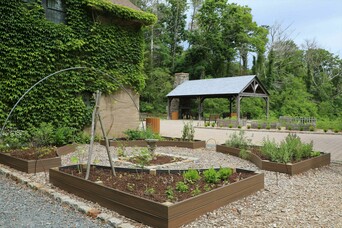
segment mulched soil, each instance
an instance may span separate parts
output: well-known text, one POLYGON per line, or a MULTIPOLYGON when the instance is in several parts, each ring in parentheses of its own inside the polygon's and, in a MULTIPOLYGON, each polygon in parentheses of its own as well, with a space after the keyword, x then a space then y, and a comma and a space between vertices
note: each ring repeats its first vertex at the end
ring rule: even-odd
MULTIPOLYGON (((182 174, 179 173, 175 174, 171 174, 167 173, 154 175, 146 173, 130 172, 116 172, 116 176, 113 176, 110 169, 106 168, 92 166, 90 173, 89 180, 94 182, 98 181, 102 181, 105 186, 122 191, 158 202, 164 202, 169 201, 174 202, 181 201, 193 197, 195 189, 199 189, 200 193, 203 193, 222 186, 227 185, 254 175, 254 173, 234 173, 229 177, 228 181, 222 181, 216 184, 208 184, 205 182, 203 177, 194 184, 188 183, 189 188, 189 192, 180 192, 176 190, 176 183, 180 181, 184 181, 182 174), (173 194, 173 198, 168 198, 166 192, 171 187, 173 194)), ((81 173, 76 167, 65 167, 60 171, 83 178, 85 177, 86 170, 84 168, 81 173)))
MULTIPOLYGON (((146 164, 144 165, 161 165, 175 162, 179 162, 184 160, 183 158, 170 156, 166 155, 155 155, 152 160, 151 160, 146 164)), ((139 164, 139 158, 137 157, 131 157, 133 158, 129 158, 128 161, 135 164, 139 164)))
POLYGON ((14 157, 23 159, 28 160, 33 160, 49 158, 53 158, 58 156, 57 153, 57 151, 55 147, 51 147, 49 148, 45 148, 44 147, 43 152, 41 148, 37 151, 37 148, 18 149, 15 149, 8 152, 5 152, 12 156, 14 157))

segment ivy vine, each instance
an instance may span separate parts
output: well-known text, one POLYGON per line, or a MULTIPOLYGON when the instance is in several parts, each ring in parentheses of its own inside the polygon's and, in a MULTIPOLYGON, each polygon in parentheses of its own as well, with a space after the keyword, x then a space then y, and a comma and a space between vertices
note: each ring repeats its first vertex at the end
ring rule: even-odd
MULTIPOLYGON (((145 76, 143 72, 143 35, 141 27, 154 23, 157 19, 154 15, 122 6, 115 5, 106 0, 65 0, 66 8, 66 24, 56 24, 46 20, 44 10, 39 0, 34 0, 27 3, 21 0, 14 0, 10 1, 1 1, 0 6, 0 92, 0 124, 2 124, 8 113, 15 103, 27 89, 44 77, 59 70, 76 66, 84 66, 97 68, 115 77, 121 84, 132 87, 138 92, 145 87, 145 76)), ((30 92, 17 107, 11 119, 11 124, 18 128, 25 129, 31 126, 37 126, 42 122, 50 122, 56 126, 69 126, 81 129, 90 122, 92 105, 87 101, 93 92, 100 90, 107 94, 116 90, 120 87, 103 76, 88 70, 65 72, 50 78, 30 92)))

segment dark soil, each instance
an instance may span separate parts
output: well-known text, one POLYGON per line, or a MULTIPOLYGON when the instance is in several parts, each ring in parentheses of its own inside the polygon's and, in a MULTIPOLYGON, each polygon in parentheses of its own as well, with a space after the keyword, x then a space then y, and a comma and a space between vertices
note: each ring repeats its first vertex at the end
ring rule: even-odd
MULTIPOLYGON (((239 173, 234 173, 226 180, 213 184, 209 184, 205 182, 203 177, 198 181, 194 183, 187 183, 189 190, 188 192, 181 192, 176 189, 176 184, 181 181, 184 181, 183 177, 181 173, 173 174, 166 173, 154 175, 146 173, 130 172, 116 172, 116 176, 113 176, 110 169, 106 168, 93 166, 90 171, 89 180, 94 182, 101 181, 105 186, 122 191, 158 202, 164 202, 168 201, 175 202, 184 200, 219 187, 233 183, 256 174, 243 172, 239 173), (169 194, 166 193, 168 190, 169 194)), ((61 169, 61 171, 76 176, 83 178, 85 177, 86 170, 84 168, 81 173, 76 167, 68 167, 61 169)))
MULTIPOLYGON (((166 155, 155 155, 152 160, 151 160, 146 164, 143 165, 161 165, 176 162, 183 161, 184 159, 179 157, 175 157, 166 155)), ((135 164, 139 164, 140 162, 140 161, 139 157, 133 157, 129 159, 128 160, 128 161, 135 164)))
POLYGON ((33 148, 32 146, 32 148, 22 149, 16 149, 6 152, 10 155, 17 158, 28 160, 35 160, 40 159, 53 158, 58 156, 57 153, 56 147, 33 148))

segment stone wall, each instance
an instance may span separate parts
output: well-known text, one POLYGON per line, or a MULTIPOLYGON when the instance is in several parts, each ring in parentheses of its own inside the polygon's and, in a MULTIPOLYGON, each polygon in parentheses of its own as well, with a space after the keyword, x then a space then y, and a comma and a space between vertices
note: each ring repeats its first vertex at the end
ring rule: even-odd
MULTIPOLYGON (((189 80, 189 73, 175 73, 174 83, 173 88, 177 88, 176 87, 184 82, 189 80)), ((175 98, 173 99, 172 100, 170 109, 170 113, 175 112, 179 112, 179 107, 180 103, 179 98, 175 98)))
MULTIPOLYGON (((111 95, 102 95, 100 103, 100 113, 103 125, 107 135, 109 139, 115 137, 115 138, 124 136, 123 131, 130 129, 135 129, 139 127, 139 112, 130 97, 125 90, 121 90, 111 95)), ((139 108, 139 95, 130 89, 126 89, 131 95, 135 103, 139 108)), ((99 121, 97 124, 96 135, 102 136, 102 134, 99 121)), ((90 133, 90 126, 85 130, 90 133)))

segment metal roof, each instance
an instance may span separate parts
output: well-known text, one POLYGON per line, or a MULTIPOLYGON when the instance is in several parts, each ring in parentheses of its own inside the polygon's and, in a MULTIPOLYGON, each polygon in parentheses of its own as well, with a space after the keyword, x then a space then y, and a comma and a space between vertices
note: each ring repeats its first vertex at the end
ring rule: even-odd
POLYGON ((248 75, 246 76, 241 76, 221 78, 210 79, 194 80, 186 81, 178 86, 173 90, 167 94, 167 97, 195 96, 207 96, 228 95, 232 95, 241 93, 256 77, 256 75, 248 75))

